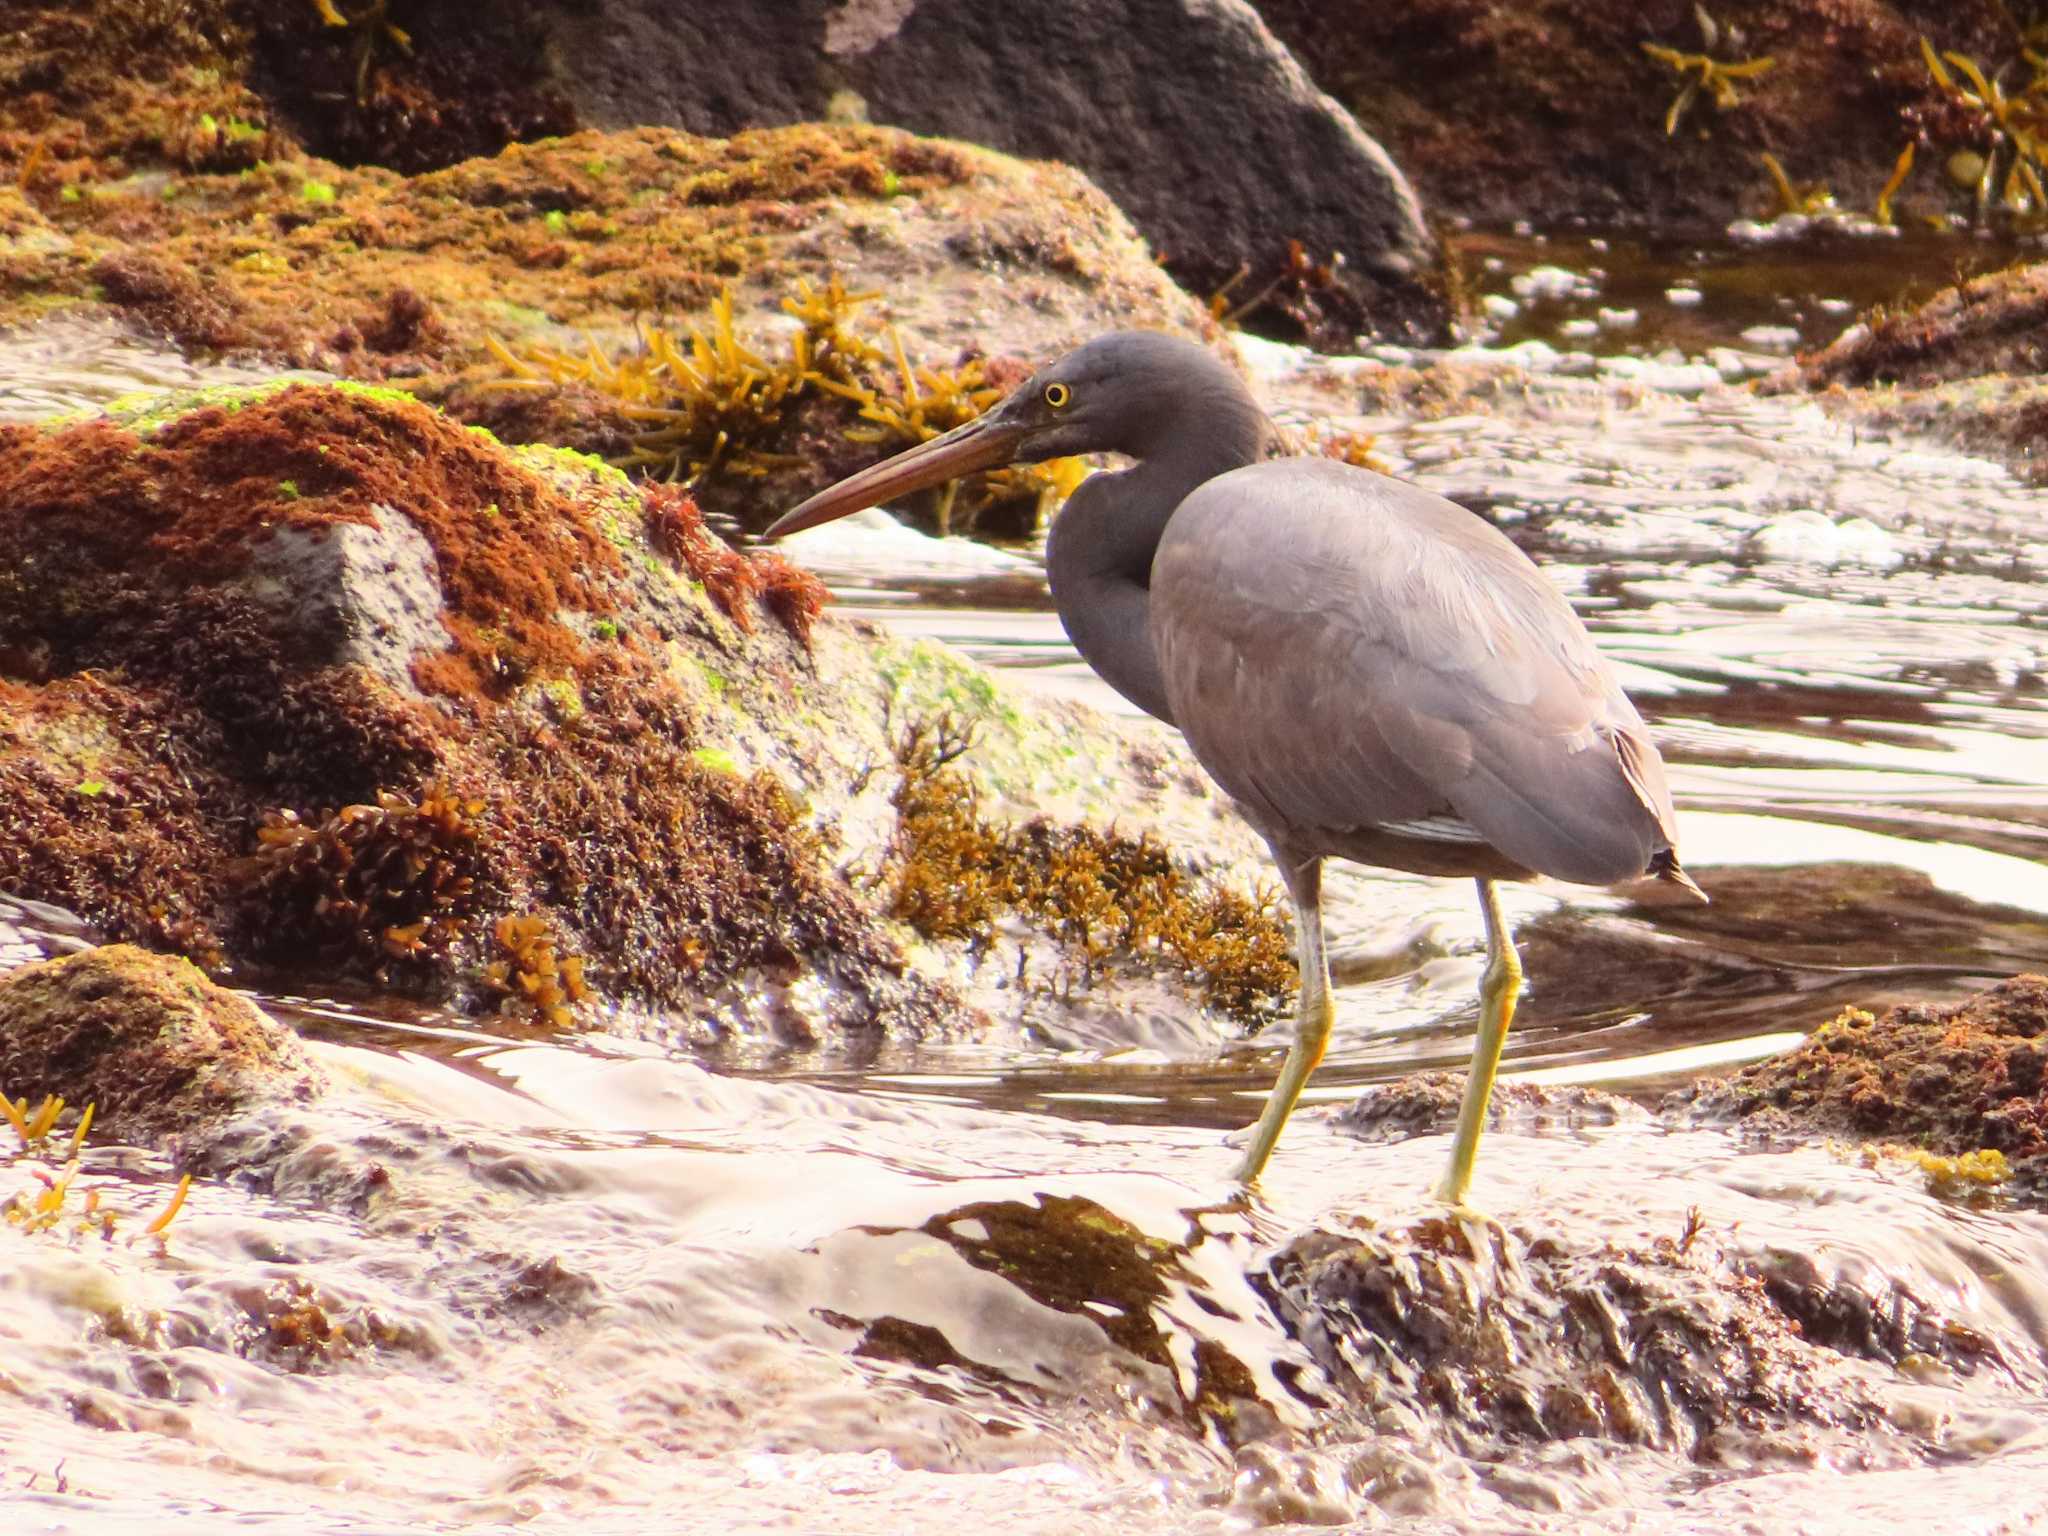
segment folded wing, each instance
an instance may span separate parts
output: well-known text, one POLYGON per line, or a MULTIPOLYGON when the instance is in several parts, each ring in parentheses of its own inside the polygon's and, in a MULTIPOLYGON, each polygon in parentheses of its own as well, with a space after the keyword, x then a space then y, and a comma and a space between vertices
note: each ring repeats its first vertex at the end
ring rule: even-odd
POLYGON ((1176 721, 1204 766, 1264 829, 1305 853, 1340 852, 1350 833, 1403 828, 1441 838, 1469 833, 1524 869, 1595 885, 1640 876, 1673 846, 1673 820, 1660 760, 1643 723, 1567 602, 1520 550, 1487 524, 1439 496, 1333 461, 1304 458, 1256 464, 1204 483, 1176 511, 1153 562, 1149 620, 1176 721))

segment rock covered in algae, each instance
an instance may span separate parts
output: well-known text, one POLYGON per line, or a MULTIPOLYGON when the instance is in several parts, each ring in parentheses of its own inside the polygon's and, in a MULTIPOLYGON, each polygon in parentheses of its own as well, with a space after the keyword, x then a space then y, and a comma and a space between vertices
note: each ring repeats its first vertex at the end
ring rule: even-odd
POLYGON ((323 1080, 296 1037, 241 997, 215 984, 187 960, 117 944, 22 967, 0 978, 0 1089, 33 1102, 47 1093, 95 1110, 94 1126, 108 1136, 131 1142, 154 1142, 262 1105, 311 1099, 323 1080))
POLYGON ((908 726, 946 716, 976 738, 972 771, 986 803, 1106 821, 1152 803, 1216 809, 1191 772, 1163 773, 1158 742, 1063 704, 1023 709, 985 674, 941 650, 818 620, 823 586, 778 556, 738 553, 712 533, 690 496, 562 451, 508 447, 388 389, 288 384, 121 405, 103 417, 0 431, 0 888, 70 910, 107 935, 183 952, 206 965, 348 979, 560 1026, 593 994, 685 1014, 704 1042, 847 1043, 987 1025, 960 1007, 941 966, 913 963, 878 901, 874 871, 895 856, 897 754, 908 726))
POLYGON ((2042 382, 2048 354, 2042 322, 2048 319, 2048 263, 2029 262, 1957 283, 1919 304, 1874 309, 1830 344, 1762 381, 1765 392, 1817 391, 1831 412, 1846 414, 1888 436, 1932 438, 2004 463, 2015 475, 2037 486, 2048 476, 2048 387, 2042 382))
POLYGON ((577 133, 412 176, 284 155, 234 175, 171 167, 142 187, 111 180, 67 197, 54 184, 0 211, 0 233, 21 229, 24 276, 0 296, 0 322, 29 321, 60 307, 111 305, 143 327, 204 350, 242 350, 368 380, 419 378, 483 361, 486 339, 627 345, 641 321, 701 317, 730 288, 743 315, 768 312, 803 279, 884 293, 913 358, 950 364, 963 351, 1049 356, 1115 324, 1201 333, 1212 326, 1206 309, 1164 274, 1117 206, 1075 170, 885 128, 808 123, 709 140, 658 127, 577 133))
MULTIPOLYGON (((1398 1141, 1417 1136, 1449 1132, 1456 1124, 1465 1088, 1464 1073, 1414 1073, 1389 1082, 1369 1085, 1340 1112, 1335 1123, 1347 1133, 1366 1141, 1398 1141)), ((1648 1113, 1640 1106, 1600 1090, 1574 1086, 1555 1087, 1511 1081, 1497 1084, 1489 1100, 1486 1128, 1490 1131, 1509 1129, 1522 1133, 1554 1134, 1647 1121, 1648 1113)))
POLYGON ((1795 1049, 1745 1067, 1728 1078, 1703 1081, 1674 1095, 1675 1102, 1707 1116, 1733 1120, 1749 1130, 1776 1136, 1838 1136, 1900 1142, 1935 1153, 1961 1156, 1983 1151, 2000 1153, 2022 1184, 2039 1192, 2048 1182, 2048 977, 2022 974, 1949 1007, 1902 1005, 1876 1015, 1853 1009, 1824 1024, 1795 1049))
POLYGON ((823 591, 786 564, 738 557, 707 532, 655 528, 657 506, 621 476, 570 456, 507 449, 398 394, 353 388, 292 386, 216 394, 47 428, 10 428, 0 478, 0 676, 11 706, 0 726, 0 869, 14 890, 76 911, 107 932, 222 962, 297 966, 495 1002, 560 1023, 601 971, 609 991, 674 998, 758 967, 829 967, 853 1016, 929 1004, 851 890, 823 863, 787 784, 759 765, 740 772, 704 754, 736 745, 719 716, 791 717, 814 675, 803 630, 823 591))

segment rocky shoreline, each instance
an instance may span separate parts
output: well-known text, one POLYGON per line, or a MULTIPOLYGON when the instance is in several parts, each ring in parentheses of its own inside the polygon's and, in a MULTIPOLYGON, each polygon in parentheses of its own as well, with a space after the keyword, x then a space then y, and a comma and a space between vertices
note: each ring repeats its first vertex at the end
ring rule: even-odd
MULTIPOLYGON (((1885 217, 1964 218, 1944 168, 1885 192, 1901 124, 1931 156, 1962 154, 1982 128, 1920 59, 1917 8, 1856 0, 1805 27, 1800 7, 1337 6, 1129 0, 1039 40, 1078 59, 1043 100, 1012 100, 1028 42, 961 4, 801 6, 800 46, 739 27, 684 101, 671 80, 724 8, 189 5, 171 13, 123 0, 95 18, 33 5, 0 54, 0 325, 102 315, 192 350, 320 376, 145 396, 0 431, 0 930, 56 936, 0 949, 0 1091, 35 1186, 4 1208, 54 1351, 35 1400, 66 1425, 202 1438, 203 1405, 281 1378, 433 1391, 472 1359, 535 1424, 577 1404, 548 1495, 573 1508, 590 1446, 646 1463, 738 1446, 783 1407, 834 1450, 898 1444, 904 1464, 1004 1469, 1096 1437, 1233 1519, 1336 1521, 1488 1506, 1571 1522, 1605 1475, 1583 1447, 1629 1456, 1660 1501, 1791 1465, 1916 1471, 2005 1446, 2044 1389, 2019 1291, 1987 1302, 1945 1255, 1950 1216, 2034 1222, 2048 1188, 2048 979, 2021 975, 1956 1005, 1816 1016, 1802 1045, 1644 1105, 1509 1084, 1498 1130, 1572 1189, 1553 1222, 1535 1160, 1502 1170, 1516 1209, 1501 1223, 1421 1209, 1410 1143, 1444 1130, 1456 1082, 1423 1074, 1368 1092, 1298 1164, 1347 1170, 1266 1200, 1220 1189, 1214 1136, 1161 1152, 1030 1109, 1044 1143, 1017 1157, 983 1105, 831 1093, 776 1068, 868 1071, 897 1049, 954 1045, 975 1065, 1046 1045, 1046 1000, 1121 1022, 1156 1002, 1218 1048, 1285 1014, 1293 972, 1262 852, 1170 733, 1029 693, 945 648, 835 617, 819 579, 741 534, 871 456, 969 418, 1049 353, 1111 325, 1165 328, 1217 347, 1238 323, 1336 350, 1449 336, 1462 287, 1424 215, 1688 224, 1759 213, 1754 156, 1885 217), (139 1170, 199 1179, 197 1257, 156 1268, 98 1204, 68 1202, 81 1162, 106 1188, 139 1170), (416 1058, 294 1030, 277 1000, 297 995, 420 1009, 416 1058), (1251 100, 1238 126, 1115 107, 1108 86, 1177 64, 1251 100), (1756 1193, 1852 1168, 1871 1221, 1756 1193), (1910 1274, 1840 1255, 1911 1230, 1910 1274), (1600 1163, 1606 1136, 1653 1171, 1639 1192, 1600 1163), (1693 97, 1648 43, 1705 59, 1693 97), (1356 196, 1318 195, 1274 134, 1356 196), (669 1377, 741 1386, 707 1411, 669 1377), (449 1086, 478 1050, 502 1078, 449 1086), (578 23, 606 46, 564 58, 578 23)), ((1862 419, 1949 430, 2031 466, 2041 441, 2039 272, 2029 266, 1881 315, 1765 383, 1862 419)), ((919 506, 928 526, 1024 539, 1081 471, 1058 464, 919 506)), ((1518 388, 1514 371, 1438 361, 1349 380, 1363 398, 1456 422, 1518 388)), ((1947 16, 1941 48, 1988 59, 2008 42, 1991 6, 1947 16)), ((1575 933, 1537 928, 1563 994, 1575 933)), ((172 1233, 189 1181, 134 1241, 172 1233)), ((1370 443, 1314 435, 1318 449, 1362 461, 1370 443)), ((1160 74, 1182 117, 1206 97, 1160 74)), ((528 1518, 509 1494, 478 1518, 528 1518)))

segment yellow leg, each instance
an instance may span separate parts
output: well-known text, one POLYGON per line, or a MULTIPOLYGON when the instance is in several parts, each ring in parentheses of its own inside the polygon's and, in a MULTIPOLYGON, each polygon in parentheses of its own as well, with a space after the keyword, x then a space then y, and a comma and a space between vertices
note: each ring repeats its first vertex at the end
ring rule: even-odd
POLYGON ((1320 864, 1313 863, 1290 872, 1289 887, 1294 899, 1299 955, 1300 989, 1296 1034, 1278 1079, 1268 1099, 1239 1172, 1240 1182, 1254 1183, 1268 1161, 1289 1116, 1326 1049, 1334 1014, 1320 913, 1320 864))
POLYGON ((1479 1027, 1449 1165, 1437 1195, 1455 1206, 1464 1206, 1471 1184, 1478 1146, 1508 1029, 1511 1024, 1523 973, 1500 908, 1492 880, 1480 879, 1477 883, 1488 943, 1488 962, 1482 978, 1479 1027))

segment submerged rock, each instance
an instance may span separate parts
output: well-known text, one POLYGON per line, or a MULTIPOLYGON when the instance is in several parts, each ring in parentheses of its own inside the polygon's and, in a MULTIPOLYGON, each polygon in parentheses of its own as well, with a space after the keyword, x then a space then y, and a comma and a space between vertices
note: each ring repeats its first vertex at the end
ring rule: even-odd
POLYGON ((1960 1371, 2004 1364, 1981 1336, 1913 1315, 1896 1334, 1808 1326, 1855 1307, 1853 1289, 1807 1262, 1794 1279, 1692 1227, 1638 1248, 1605 1242, 1593 1235, 1444 1215, 1368 1234, 1312 1230, 1275 1255, 1260 1286, 1348 1407, 1390 1427, 1429 1424, 1461 1455, 1493 1462, 1517 1445, 1590 1438, 1675 1453, 1706 1467, 1736 1468, 1810 1455, 1815 1431, 1843 1433, 1873 1456, 1928 1457, 1939 1445, 1898 1411, 1892 1365, 1913 1354, 1960 1371))
MULTIPOLYGON (((1387 1083, 1368 1085, 1334 1122, 1347 1133, 1366 1141, 1396 1141, 1415 1136, 1449 1132, 1456 1124, 1465 1088, 1464 1073, 1416 1073, 1387 1083)), ((1647 1120, 1649 1114, 1640 1106, 1600 1090, 1581 1087, 1553 1087, 1510 1081, 1497 1084, 1489 1102, 1486 1126, 1489 1131, 1506 1128, 1527 1133, 1557 1133, 1647 1120)))
POLYGON ((95 1105, 94 1126, 106 1137, 143 1145, 207 1126, 261 1105, 310 1100, 320 1089, 323 1078, 291 1031, 275 1023, 243 998, 214 984, 188 961, 118 944, 21 967, 0 978, 0 1091, 34 1102, 47 1093, 76 1106, 95 1105))

